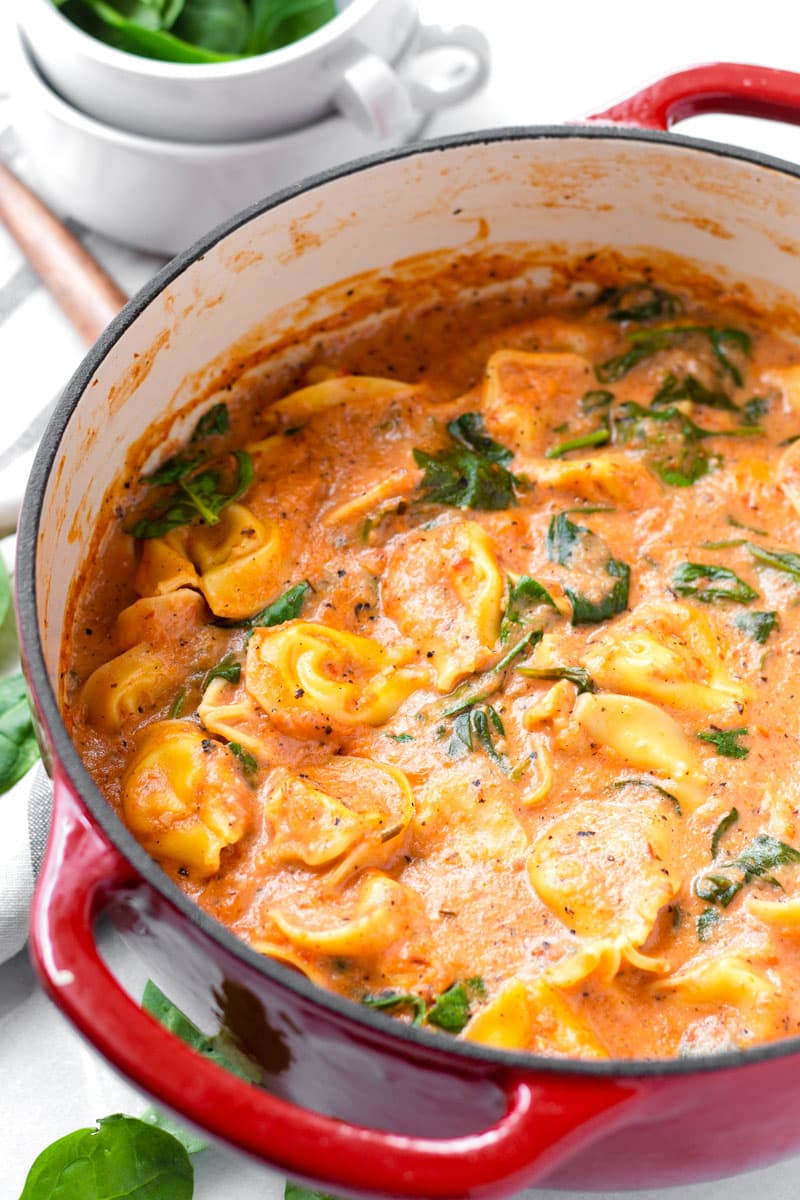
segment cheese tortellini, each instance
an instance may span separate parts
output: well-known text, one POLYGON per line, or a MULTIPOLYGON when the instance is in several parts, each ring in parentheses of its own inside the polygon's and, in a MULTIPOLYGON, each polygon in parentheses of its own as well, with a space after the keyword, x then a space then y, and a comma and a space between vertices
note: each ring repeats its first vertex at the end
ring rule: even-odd
POLYGON ((449 692, 459 681, 488 663, 499 633, 505 587, 490 538, 477 522, 461 521, 413 533, 398 544, 390 556, 382 589, 383 608, 405 635, 423 643, 436 676, 437 686, 441 692, 449 692))
POLYGON ((752 695, 752 688, 734 676, 726 663, 723 633, 706 613, 679 603, 650 602, 642 604, 592 641, 584 658, 585 665, 594 680, 603 688, 642 697, 683 710, 723 714, 740 707, 752 695))
POLYGON ((641 951, 651 933, 661 909, 672 901, 681 885, 675 862, 676 813, 667 801, 641 798, 634 804, 607 799, 578 804, 546 828, 534 844, 528 860, 528 873, 536 894, 578 941, 575 953, 569 956, 550 975, 555 983, 570 987, 594 971, 609 981, 625 962, 644 971, 665 971, 668 964, 641 951))
POLYGON ((546 352, 536 353, 502 350, 492 355, 487 363, 483 403, 483 412, 487 430, 501 443, 526 454, 542 454, 551 438, 551 430, 562 421, 565 409, 572 407, 580 396, 593 385, 594 376, 590 362, 582 355, 571 352, 546 352))
POLYGON ((198 621, 204 603, 198 594, 186 588, 167 595, 139 600, 122 611, 117 619, 117 642, 122 652, 94 670, 81 689, 80 699, 90 726, 106 732, 117 732, 130 720, 157 707, 177 684, 185 668, 185 655, 176 655, 173 650, 175 642, 185 637, 198 621))
POLYGON ((574 719, 594 743, 600 743, 633 768, 654 773, 657 780, 690 812, 707 798, 706 781, 699 754, 677 721, 657 706, 639 698, 609 693, 581 695, 577 700, 573 712, 574 719))
POLYGON ((287 537, 280 522, 260 519, 246 506, 234 502, 224 509, 216 525, 194 525, 173 530, 160 538, 145 540, 136 580, 138 590, 144 595, 157 595, 187 586, 200 589, 214 615, 230 619, 241 619, 251 616, 264 606, 281 584, 287 537))
POLYGON ((413 691, 427 682, 427 672, 409 665, 416 655, 410 647, 387 648, 378 641, 312 622, 293 620, 274 628, 255 629, 247 647, 246 686, 250 695, 278 728, 297 737, 326 737, 332 726, 380 725, 388 720, 413 691))
POLYGON ((300 862, 312 868, 326 868, 326 877, 331 884, 338 884, 363 867, 386 867, 401 848, 414 813, 414 800, 409 781, 402 771, 389 765, 355 757, 338 756, 325 763, 309 767, 301 774, 284 771, 279 773, 266 805, 266 813, 274 832, 265 857, 288 862, 300 862))
POLYGON ((252 804, 252 793, 232 753, 221 743, 209 738, 193 722, 174 720, 149 725, 139 741, 122 779, 122 805, 127 825, 156 860, 183 868, 199 879, 218 872, 222 851, 239 843, 246 831, 252 804))
POLYGON ((424 910, 419 897, 412 890, 378 870, 367 870, 359 879, 349 911, 308 909, 284 906, 272 908, 269 915, 276 927, 294 947, 326 955, 339 955, 362 959, 379 955, 421 924, 425 925, 424 910))

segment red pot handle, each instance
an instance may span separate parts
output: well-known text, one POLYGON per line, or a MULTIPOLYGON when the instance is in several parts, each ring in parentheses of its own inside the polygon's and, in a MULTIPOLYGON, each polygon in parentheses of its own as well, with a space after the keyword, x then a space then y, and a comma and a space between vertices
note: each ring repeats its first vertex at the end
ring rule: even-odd
POLYGON ((604 111, 588 117, 586 121, 627 125, 648 129, 668 130, 676 123, 689 117, 711 112, 767 118, 800 125, 800 74, 768 67, 729 63, 713 63, 691 68, 668 76, 604 111))
POLYGON ((99 956, 93 933, 94 920, 114 893, 142 882, 132 866, 93 824, 66 779, 56 774, 53 829, 33 905, 31 938, 34 961, 53 1000, 108 1060, 146 1092, 217 1137, 314 1186, 387 1196, 441 1198, 504 1195, 537 1179, 600 1130, 618 1123, 636 1084, 588 1077, 509 1073, 497 1080, 507 1096, 507 1111, 495 1125, 477 1134, 438 1141, 363 1128, 300 1108, 242 1080, 197 1053, 165 1029, 126 994, 99 956))

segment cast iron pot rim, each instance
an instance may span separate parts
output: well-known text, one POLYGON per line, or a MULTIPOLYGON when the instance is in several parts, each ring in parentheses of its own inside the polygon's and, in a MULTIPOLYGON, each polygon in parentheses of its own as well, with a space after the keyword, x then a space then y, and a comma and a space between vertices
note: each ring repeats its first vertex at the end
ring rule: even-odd
POLYGON ((737 1068, 800 1053, 800 1035, 748 1049, 673 1059, 574 1060, 500 1050, 408 1025, 320 987, 285 965, 259 954, 200 908, 149 857, 100 793, 67 733, 45 664, 37 617, 36 560, 39 527, 48 479, 69 419, 102 361, 122 335, 162 290, 225 237, 258 216, 329 182, 405 158, 479 145, 558 139, 616 140, 667 145, 745 162, 800 179, 800 166, 748 149, 665 132, 591 123, 587 125, 503 127, 418 142, 370 155, 316 174, 268 196, 222 222, 168 262, 120 311, 85 357, 66 386, 42 438, 31 471, 18 523, 16 598, 25 669, 57 761, 95 823, 138 872, 144 882, 221 947, 285 989, 322 1008, 346 1025, 366 1026, 402 1054, 404 1042, 430 1052, 439 1066, 449 1057, 453 1070, 492 1066, 530 1074, 536 1072, 600 1078, 662 1077, 737 1068))

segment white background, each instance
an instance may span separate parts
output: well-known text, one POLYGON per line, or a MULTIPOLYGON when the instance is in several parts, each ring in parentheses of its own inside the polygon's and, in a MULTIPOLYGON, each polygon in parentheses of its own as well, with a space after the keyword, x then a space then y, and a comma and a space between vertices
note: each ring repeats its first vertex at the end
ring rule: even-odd
MULTIPOLYGON (((774 2, 722 3, 717 0, 673 0, 668 6, 608 0, 604 3, 519 0, 419 0, 424 18, 450 24, 473 22, 491 38, 494 62, 491 82, 481 96, 435 119, 430 134, 524 123, 558 123, 598 111, 665 73, 702 62, 726 60, 800 69, 797 7, 774 2)), ((77 1039, 38 989, 23 953, 0 971, 0 1198, 16 1200, 33 1157, 52 1139, 114 1111, 140 1112, 145 1103, 112 1076, 90 1048, 77 1039)), ((64 381, 80 357, 81 345, 46 298, 41 298, 39 319, 4 362, 0 416, 25 392, 25 365, 47 345, 59 347, 56 385, 64 381)), ((212 1150, 196 1157, 196 1200, 280 1200, 284 1180, 223 1150, 212 1150)), ((800 1159, 728 1181, 668 1192, 639 1192, 641 1200, 680 1196, 692 1200, 794 1200, 800 1194, 800 1159)), ((739 119, 706 117, 684 124, 682 132, 753 147, 800 162, 800 130, 739 119)), ((154 265, 99 245, 107 260, 124 264, 129 281, 140 282, 154 265)), ((3 11, 0 15, 0 91, 2 83, 3 11)), ((544 1191, 535 1194, 542 1200, 566 1195, 544 1191)))

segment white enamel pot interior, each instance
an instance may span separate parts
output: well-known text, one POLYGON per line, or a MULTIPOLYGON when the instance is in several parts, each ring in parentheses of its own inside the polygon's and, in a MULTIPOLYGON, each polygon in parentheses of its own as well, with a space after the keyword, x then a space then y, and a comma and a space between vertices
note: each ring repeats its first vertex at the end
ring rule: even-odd
MULTIPOLYGON (((598 1154, 598 1125, 591 1126, 592 1144, 558 1180, 570 1186, 658 1186, 688 1172, 698 1177, 720 1168, 698 1164, 692 1151, 700 1123, 709 1142, 724 1144, 729 1172, 797 1148, 797 1135, 786 1126, 787 1095, 765 1088, 756 1124, 748 1118, 731 1138, 727 1112, 728 1068, 744 1064, 796 1074, 796 1042, 703 1063, 560 1063, 473 1046, 397 1025, 321 991, 238 943, 206 917, 151 863, 106 805, 70 743, 58 710, 59 658, 72 580, 93 550, 93 529, 104 520, 134 445, 157 423, 170 444, 191 430, 191 401, 206 398, 260 347, 279 343, 349 303, 344 280, 365 274, 375 294, 391 304, 391 278, 414 274, 424 288, 424 269, 406 260, 432 255, 431 263, 508 246, 542 246, 543 252, 576 254, 611 247, 637 257, 654 251, 695 259, 709 274, 754 286, 767 303, 797 304, 799 286, 800 176, 788 165, 678 137, 598 127, 500 132, 416 147, 386 159, 368 160, 262 203, 204 238, 195 248, 172 262, 114 321, 71 382, 42 445, 20 525, 19 602, 25 660, 52 761, 81 803, 80 828, 97 827, 121 862, 191 928, 192 962, 237 960, 254 980, 273 981, 308 1014, 329 1015, 351 1047, 380 1037, 383 1045, 406 1046, 438 1069, 484 1077, 573 1083, 583 1112, 596 1085, 624 1079, 658 1117, 658 1096, 685 1118, 665 1140, 658 1122, 639 1112, 633 1134, 598 1154), (691 1086, 698 1070, 710 1071, 718 1081, 719 1097, 691 1086)), ((170 1090, 178 1052, 162 1067, 120 1047, 125 1033, 81 1013, 82 981, 68 957, 55 954, 50 909, 59 904, 61 839, 42 884, 33 922, 40 969, 58 1003, 108 1057, 143 1087, 222 1137, 294 1173, 324 1180, 331 1190, 412 1195, 498 1194, 554 1172, 581 1139, 538 1145, 525 1160, 517 1137, 503 1178, 488 1179, 493 1141, 459 1178, 454 1146, 448 1184, 410 1169, 383 1186, 363 1168, 369 1142, 362 1130, 348 1157, 332 1124, 303 1144, 304 1159, 292 1158, 293 1137, 281 1131, 285 1146, 270 1145, 269 1121, 251 1141, 242 1132, 248 1101, 209 1116, 196 1096, 170 1090)), ((425 1106, 424 1087, 413 1102, 401 1094, 407 1126, 425 1106)), ((534 1141, 549 1119, 541 1110, 525 1135, 534 1141)), ((348 1092, 335 1115, 349 1119, 358 1106, 348 1092)), ((383 1086, 378 1103, 384 1121, 392 1090, 383 1086)), ((391 1152, 401 1166, 408 1148, 392 1142, 391 1152)), ((315 1065, 321 1088, 326 1080, 325 1054, 315 1065)))

